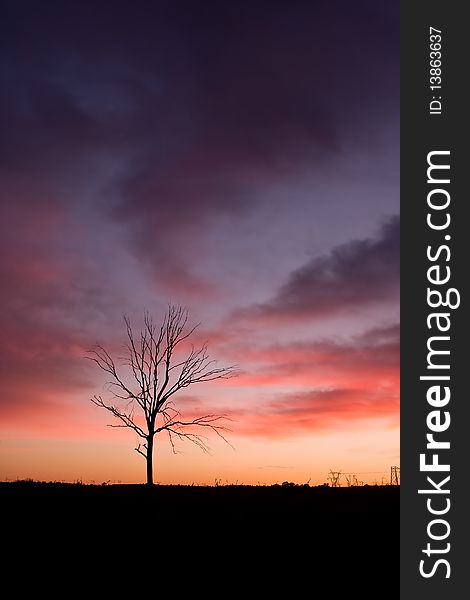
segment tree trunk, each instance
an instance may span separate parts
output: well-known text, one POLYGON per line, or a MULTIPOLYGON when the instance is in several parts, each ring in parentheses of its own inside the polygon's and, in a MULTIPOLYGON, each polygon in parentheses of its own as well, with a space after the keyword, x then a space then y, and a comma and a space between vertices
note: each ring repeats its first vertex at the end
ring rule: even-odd
POLYGON ((153 486, 153 459, 154 439, 154 435, 147 437, 147 454, 146 458, 147 478, 147 486, 153 486))

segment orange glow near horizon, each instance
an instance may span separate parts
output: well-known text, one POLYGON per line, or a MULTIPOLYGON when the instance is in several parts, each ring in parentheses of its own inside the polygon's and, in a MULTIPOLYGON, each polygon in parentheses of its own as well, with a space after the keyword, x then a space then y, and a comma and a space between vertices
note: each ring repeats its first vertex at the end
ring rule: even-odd
MULTIPOLYGON (((245 348, 238 343, 235 349, 228 346, 229 338, 220 335, 220 346, 214 345, 215 351, 225 352, 232 363, 244 361, 251 366, 237 378, 193 386, 173 398, 186 418, 211 413, 229 415, 227 438, 235 450, 213 435, 207 440, 213 451, 209 456, 189 442, 177 444, 178 453, 174 454, 165 435, 157 436, 155 459, 155 481, 167 484, 201 484, 225 483, 270 484, 284 481, 324 483, 330 469, 356 474, 358 479, 366 483, 381 482, 386 477, 390 465, 399 463, 399 385, 396 340, 388 341, 389 331, 373 334, 367 344, 362 337, 334 345, 318 342, 306 347, 297 344, 257 349, 253 346, 245 348)), ((70 361, 95 382, 83 383, 64 380, 63 390, 52 392, 40 372, 37 382, 19 382, 17 389, 31 402, 3 407, 3 440, 0 446, 1 466, 0 478, 11 480, 29 478, 40 480, 141 483, 145 475, 145 461, 134 450, 139 440, 132 430, 106 427, 112 417, 87 400, 95 393, 108 393, 98 372, 76 352, 76 343, 69 343, 69 356, 60 348, 65 366, 70 361)))
MULTIPOLYGON (((361 423, 360 431, 348 428, 333 435, 322 433, 293 440, 255 440, 230 436, 233 449, 218 441, 211 445, 212 451, 209 455, 188 444, 181 445, 179 454, 173 454, 166 440, 157 440, 155 456, 155 482, 165 484, 181 484, 214 485, 216 481, 220 484, 271 484, 286 481, 316 485, 326 482, 330 469, 356 474, 358 480, 371 484, 388 479, 390 465, 399 463, 399 453, 395 449, 398 426, 370 420, 368 432, 361 423), (374 456, 369 452, 374 447, 374 456)), ((79 441, 42 439, 4 440, 2 444, 2 469, 0 477, 3 481, 30 478, 41 481, 59 481, 91 483, 145 483, 145 462, 132 448, 128 435, 118 437, 106 435, 104 439, 79 441)))
MULTIPOLYGON (((330 469, 354 473, 361 482, 381 481, 399 461, 400 230, 399 167, 399 34, 394 12, 367 1, 345 14, 339 3, 304 2, 290 12, 280 3, 266 3, 270 17, 262 7, 209 3, 206 11, 176 11, 148 1, 140 11, 128 2, 110 15, 104 3, 93 3, 91 9, 69 11, 65 5, 44 15, 41 3, 10 3, 0 71, 2 112, 0 210, 0 479, 144 482, 146 461, 134 450, 138 441, 134 431, 107 427, 113 416, 89 401, 96 395, 113 402, 108 374, 83 357, 94 347, 103 346, 120 367, 127 334, 122 315, 129 317, 137 341, 147 313, 159 328, 170 305, 189 310, 187 328, 197 327, 177 348, 184 355, 207 344, 211 368, 240 367, 238 378, 190 384, 171 398, 185 421, 211 415, 227 415, 228 438, 235 451, 211 431, 207 439, 212 455, 180 439, 176 456, 165 436, 157 439, 154 480, 164 483, 324 483, 330 469)), ((137 387, 121 401, 145 392, 129 371, 122 376, 137 387)))

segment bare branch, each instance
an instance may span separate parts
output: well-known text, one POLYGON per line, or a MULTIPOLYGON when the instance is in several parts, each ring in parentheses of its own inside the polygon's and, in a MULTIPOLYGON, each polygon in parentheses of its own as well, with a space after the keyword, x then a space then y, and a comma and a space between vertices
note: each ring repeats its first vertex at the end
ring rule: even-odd
POLYGON ((146 459, 147 459, 147 447, 144 443, 143 447, 145 448, 145 451, 142 451, 141 449, 141 445, 140 443, 136 449, 135 447, 135 451, 139 453, 141 455, 146 459))
POLYGON ((169 437, 170 445, 171 445, 173 454, 177 454, 177 451, 172 437, 171 430, 168 429, 167 432, 169 437))
POLYGON ((232 421, 227 415, 223 414, 224 415, 209 414, 204 416, 198 417, 190 421, 174 420, 169 420, 156 430, 155 432, 166 431, 170 434, 172 433, 182 438, 188 439, 194 443, 196 438, 199 443, 195 444, 201 447, 204 446, 204 451, 208 451, 209 447, 202 441, 202 437, 192 432, 186 432, 182 431, 182 428, 193 426, 208 428, 215 433, 229 445, 234 448, 232 444, 230 444, 222 432, 230 432, 229 428, 223 425, 217 425, 218 422, 224 420, 232 421))
POLYGON ((124 356, 120 357, 120 369, 104 346, 97 345, 88 351, 86 358, 96 364, 101 370, 109 375, 108 390, 117 404, 105 401, 101 396, 94 396, 91 400, 95 405, 110 412, 118 421, 109 427, 133 429, 141 439, 152 441, 152 445, 138 444, 135 450, 147 459, 147 483, 153 482, 152 470, 153 436, 166 430, 173 452, 176 452, 175 439, 189 440, 206 452, 210 451, 204 437, 193 432, 191 428, 204 428, 215 433, 231 446, 223 434, 230 430, 222 424, 222 419, 229 419, 226 415, 209 414, 189 420, 183 418, 171 399, 174 394, 192 384, 232 378, 238 375, 238 366, 220 367, 209 356, 206 343, 197 348, 193 345, 184 359, 175 360, 175 349, 192 335, 199 325, 188 327, 189 312, 186 308, 169 305, 163 323, 158 328, 149 313, 144 313, 144 327, 136 334, 128 316, 124 315, 127 342, 124 346, 124 356), (143 424, 139 426, 134 417, 135 409, 140 409, 143 424))
POLYGON ((122 380, 117 372, 115 364, 112 358, 102 346, 97 345, 92 349, 88 351, 89 356, 85 356, 85 358, 94 362, 104 371, 110 374, 114 378, 115 382, 111 382, 111 385, 119 387, 127 393, 131 397, 141 404, 142 400, 139 396, 133 393, 122 380))
POLYGON ((168 427, 167 431, 170 433, 175 435, 184 440, 187 440, 193 443, 206 453, 210 455, 210 448, 201 436, 199 436, 193 433, 178 431, 168 427))
MULTIPOLYGON (((101 396, 95 396, 91 400, 94 404, 100 407, 104 408, 113 414, 116 418, 120 419, 123 423, 122 427, 128 427, 134 430, 140 437, 147 438, 147 436, 143 430, 133 421, 132 414, 128 415, 120 411, 115 407, 111 405, 107 405, 103 400, 101 396)), ((117 425, 109 425, 112 427, 117 425)))

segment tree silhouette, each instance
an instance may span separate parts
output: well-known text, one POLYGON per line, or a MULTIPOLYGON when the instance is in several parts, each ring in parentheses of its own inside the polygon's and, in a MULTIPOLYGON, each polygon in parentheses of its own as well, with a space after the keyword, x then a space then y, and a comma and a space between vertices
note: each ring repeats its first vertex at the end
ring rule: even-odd
POLYGON ((188 328, 188 310, 181 307, 169 306, 162 324, 159 328, 147 312, 144 316, 144 326, 138 335, 134 334, 129 318, 124 316, 127 337, 121 369, 104 347, 97 345, 90 350, 86 358, 96 363, 98 367, 110 375, 109 388, 116 403, 107 402, 100 396, 95 395, 91 400, 94 404, 107 410, 121 422, 108 426, 130 428, 144 441, 134 449, 146 459, 147 485, 153 485, 153 467, 154 439, 157 433, 166 432, 174 452, 176 438, 189 440, 205 451, 209 449, 203 437, 191 431, 191 427, 210 429, 225 440, 224 433, 228 429, 220 422, 227 417, 222 414, 209 414, 188 420, 183 419, 172 399, 176 393, 192 384, 233 377, 237 374, 234 366, 217 368, 214 360, 210 360, 205 343, 197 349, 193 345, 185 358, 176 358, 176 348, 194 333, 198 325, 188 328))

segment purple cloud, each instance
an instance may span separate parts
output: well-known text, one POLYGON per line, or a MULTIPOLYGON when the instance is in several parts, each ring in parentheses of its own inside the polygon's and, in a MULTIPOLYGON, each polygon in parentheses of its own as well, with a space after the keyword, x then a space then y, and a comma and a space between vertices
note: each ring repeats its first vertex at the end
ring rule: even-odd
POLYGON ((238 311, 237 315, 243 319, 284 318, 292 319, 308 317, 313 318, 326 317, 337 314, 354 314, 358 309, 381 303, 397 302, 399 292, 399 271, 400 225, 398 217, 394 217, 384 224, 376 238, 357 240, 335 247, 329 254, 314 258, 292 273, 270 301, 238 311))

